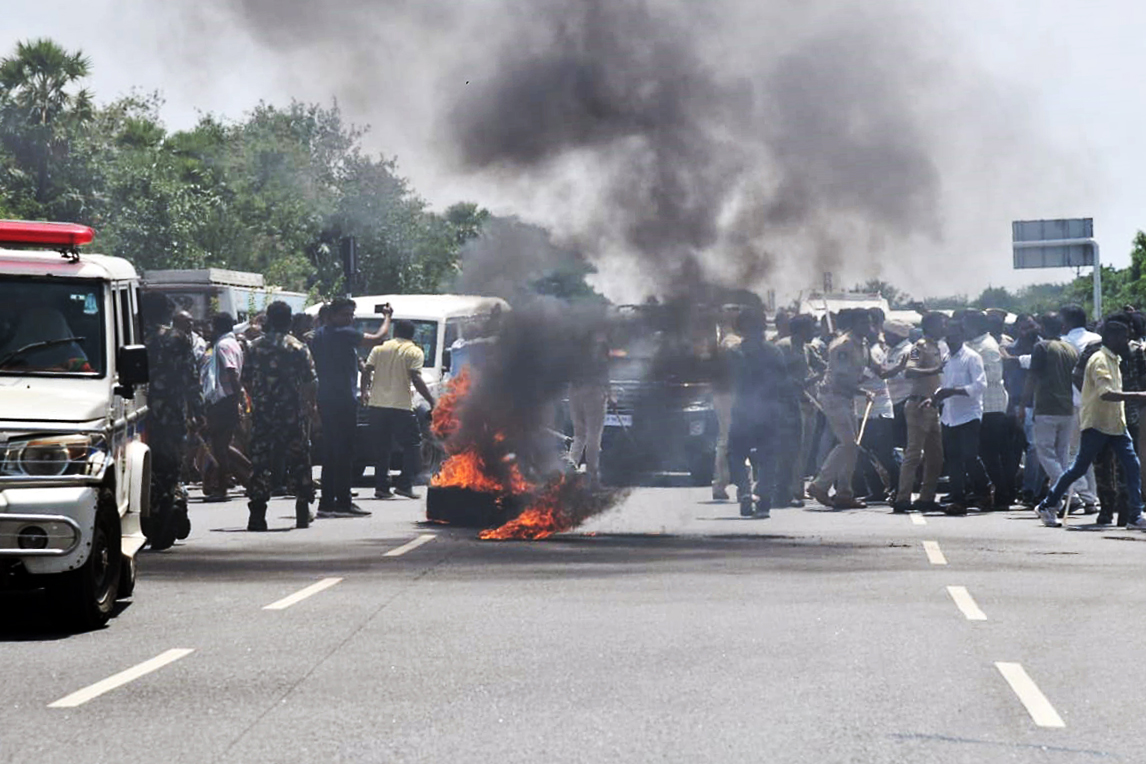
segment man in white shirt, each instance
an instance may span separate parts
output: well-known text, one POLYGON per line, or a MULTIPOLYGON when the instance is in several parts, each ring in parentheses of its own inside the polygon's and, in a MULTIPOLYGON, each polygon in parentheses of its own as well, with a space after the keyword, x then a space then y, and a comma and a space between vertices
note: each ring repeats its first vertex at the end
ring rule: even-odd
POLYGON ((967 511, 966 483, 968 472, 975 467, 981 468, 978 455, 984 395, 987 388, 987 380, 981 356, 965 345, 965 331, 961 322, 952 321, 948 323, 946 341, 951 354, 943 368, 940 388, 932 398, 932 405, 942 405, 941 421, 944 429, 944 441, 949 473, 951 501, 944 510, 948 515, 965 515, 967 511))
POLYGON ((243 351, 233 332, 234 320, 229 313, 221 312, 212 317, 212 343, 207 350, 201 369, 201 382, 207 409, 206 415, 208 442, 213 462, 204 469, 202 484, 205 501, 226 501, 230 475, 235 475, 243 482, 250 477, 250 463, 244 455, 230 446, 241 421, 242 391, 243 351))
MULTIPOLYGON (((990 332, 990 326, 987 315, 977 310, 968 310, 962 317, 968 338, 966 346, 981 356, 988 385, 983 398, 983 412, 979 454, 988 476, 995 489, 994 506, 981 507, 988 510, 994 508, 1005 509, 1009 507, 1014 498, 1014 474, 1009 474, 1005 464, 1008 457, 1007 450, 1012 446, 1012 431, 1008 417, 1009 396, 1005 386, 1003 359, 998 342, 990 332)), ((982 494, 983 486, 977 486, 982 494)))

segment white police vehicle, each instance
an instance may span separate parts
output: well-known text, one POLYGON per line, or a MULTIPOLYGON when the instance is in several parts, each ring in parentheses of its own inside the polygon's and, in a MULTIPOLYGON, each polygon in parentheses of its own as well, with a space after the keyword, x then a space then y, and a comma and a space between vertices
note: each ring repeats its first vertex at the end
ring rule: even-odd
POLYGON ((149 506, 150 459, 142 428, 146 407, 147 358, 138 317, 138 276, 131 263, 119 258, 78 253, 93 237, 92 229, 74 224, 0 221, 0 588, 45 588, 55 609, 72 629, 102 627, 112 614, 117 599, 131 595, 135 580, 135 555, 146 542, 139 525, 149 506))

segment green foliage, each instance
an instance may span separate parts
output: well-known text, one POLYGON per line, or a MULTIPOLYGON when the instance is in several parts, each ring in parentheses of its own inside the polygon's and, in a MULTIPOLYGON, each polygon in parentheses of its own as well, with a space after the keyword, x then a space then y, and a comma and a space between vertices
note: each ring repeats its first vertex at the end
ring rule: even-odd
POLYGON ((358 292, 433 292, 455 278, 461 245, 477 236, 490 213, 472 203, 458 203, 441 214, 432 212, 398 172, 395 160, 366 155, 360 147, 365 130, 345 123, 337 104, 327 107, 295 102, 284 108, 262 103, 235 123, 208 114, 191 130, 169 133, 159 119, 159 95, 131 95, 96 109, 90 93, 78 86, 91 67, 82 53, 65 51, 49 40, 20 43, 13 56, 0 60, 0 215, 82 222, 96 227, 99 250, 127 258, 143 269, 217 267, 263 273, 270 283, 325 296, 344 290, 339 239, 356 236, 361 269, 353 286, 358 292))
POLYGON ((75 217, 82 205, 81 196, 64 181, 71 158, 71 144, 92 118, 92 101, 90 92, 77 86, 89 73, 89 61, 79 52, 69 52, 46 38, 18 43, 15 54, 0 60, 0 209, 22 217, 59 218, 75 217))

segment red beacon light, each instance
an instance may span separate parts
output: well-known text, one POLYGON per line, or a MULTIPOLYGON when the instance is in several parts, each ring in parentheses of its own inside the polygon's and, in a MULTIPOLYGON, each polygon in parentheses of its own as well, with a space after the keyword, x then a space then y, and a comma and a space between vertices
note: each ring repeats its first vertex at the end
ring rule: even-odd
POLYGON ((91 243, 94 238, 93 228, 79 224, 51 222, 0 220, 0 244, 34 245, 73 252, 80 246, 91 243))

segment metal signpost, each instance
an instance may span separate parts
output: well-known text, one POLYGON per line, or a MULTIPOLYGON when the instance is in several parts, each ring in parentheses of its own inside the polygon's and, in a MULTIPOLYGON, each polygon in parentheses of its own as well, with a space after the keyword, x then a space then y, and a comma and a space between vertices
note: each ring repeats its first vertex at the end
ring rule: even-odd
POLYGON ((1093 235, 1093 218, 1020 221, 1012 222, 1014 269, 1032 268, 1075 267, 1093 266, 1094 311, 1096 320, 1102 317, 1101 270, 1099 246, 1093 235))

